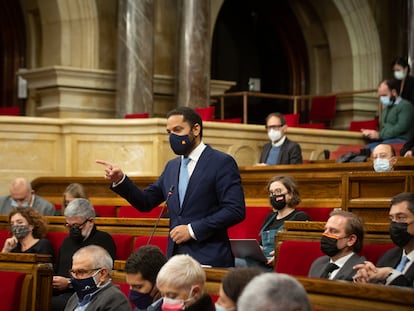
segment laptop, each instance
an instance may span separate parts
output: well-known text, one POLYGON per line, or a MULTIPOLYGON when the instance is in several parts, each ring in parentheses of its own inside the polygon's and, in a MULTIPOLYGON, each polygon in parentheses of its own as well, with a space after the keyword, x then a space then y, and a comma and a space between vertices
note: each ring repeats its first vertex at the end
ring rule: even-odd
POLYGON ((260 262, 267 262, 268 259, 267 259, 260 246, 257 240, 255 239, 230 239, 231 248, 233 253, 235 257, 239 258, 243 258, 248 257, 256 260, 260 262))

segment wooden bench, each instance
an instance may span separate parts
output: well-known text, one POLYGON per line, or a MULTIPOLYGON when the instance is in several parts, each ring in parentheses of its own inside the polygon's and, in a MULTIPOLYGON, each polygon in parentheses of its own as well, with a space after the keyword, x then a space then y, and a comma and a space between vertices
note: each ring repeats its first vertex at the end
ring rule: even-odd
MULTIPOLYGON (((0 271, 17 272, 26 274, 21 292, 20 310, 33 311, 46 311, 50 310, 50 306, 52 294, 52 287, 53 267, 51 263, 51 256, 47 255, 13 253, 12 253, 0 253, 0 271)), ((4 282, 3 278, 1 281, 4 282)))
MULTIPOLYGON (((368 310, 373 311, 389 311, 387 310, 405 311, 412 310, 414 303, 414 289, 386 286, 371 284, 357 284, 349 282, 334 281, 302 277, 295 278, 304 286, 314 310, 325 311, 330 311, 334 310, 341 311, 347 311, 351 310, 358 311, 368 310)), ((205 291, 211 295, 218 295, 222 278, 229 271, 225 269, 205 268, 206 276, 205 291)), ((122 270, 126 262, 116 261, 112 275, 113 281, 117 283, 125 283, 125 274, 122 270)))

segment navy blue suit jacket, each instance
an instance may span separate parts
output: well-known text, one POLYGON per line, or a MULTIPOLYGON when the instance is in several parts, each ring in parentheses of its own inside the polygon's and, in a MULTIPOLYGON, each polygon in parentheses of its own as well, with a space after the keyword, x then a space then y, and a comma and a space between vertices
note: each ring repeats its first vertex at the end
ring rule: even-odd
POLYGON ((192 239, 177 246, 169 237, 167 257, 170 257, 176 253, 185 253, 190 255, 202 264, 218 267, 229 267, 234 266, 234 257, 231 250, 227 232, 227 228, 241 222, 245 217, 245 204, 240 175, 235 160, 229 155, 213 149, 208 144, 202 153, 190 178, 182 206, 180 209, 178 193, 178 183, 180 164, 180 157, 170 160, 158 180, 143 190, 139 189, 127 176, 123 182, 112 189, 140 211, 149 211, 160 204, 168 198, 167 204, 170 218, 170 229, 180 225, 191 225, 197 240, 192 239), (175 188, 169 198, 168 193, 172 186, 175 188))

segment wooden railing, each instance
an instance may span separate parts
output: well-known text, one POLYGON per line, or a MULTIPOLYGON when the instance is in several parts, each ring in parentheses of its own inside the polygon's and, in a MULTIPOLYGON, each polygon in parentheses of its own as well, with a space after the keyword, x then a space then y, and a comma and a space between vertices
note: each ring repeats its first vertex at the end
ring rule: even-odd
MULTIPOLYGON (((357 95, 375 93, 377 89, 365 89, 367 90, 362 90, 350 92, 342 92, 321 94, 309 95, 296 95, 276 94, 256 92, 251 92, 247 91, 239 92, 226 93, 219 95, 211 96, 212 99, 217 99, 220 107, 220 118, 224 120, 225 112, 225 98, 233 98, 240 97, 242 98, 243 114, 243 123, 248 124, 248 98, 262 98, 280 100, 286 100, 291 102, 292 108, 292 113, 298 113, 299 111, 298 107, 301 103, 305 104, 309 104, 312 98, 318 97, 331 96, 336 96, 338 99, 350 97, 357 95)), ((377 101, 377 97, 373 95, 371 98, 377 101)))

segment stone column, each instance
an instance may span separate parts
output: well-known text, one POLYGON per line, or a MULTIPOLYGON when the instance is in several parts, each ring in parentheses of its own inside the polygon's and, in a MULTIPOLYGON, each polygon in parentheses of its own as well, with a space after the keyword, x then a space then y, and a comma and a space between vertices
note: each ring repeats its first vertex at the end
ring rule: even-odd
MULTIPOLYGON (((408 56, 408 61, 412 69, 413 66, 414 58, 414 37, 413 39, 414 33, 414 0, 407 0, 407 32, 408 52, 407 50, 408 56)), ((413 71, 411 69, 411 75, 413 75, 413 71)))
POLYGON ((177 106, 202 107, 208 106, 209 102, 210 74, 210 1, 201 0, 179 0, 178 16, 179 20, 178 39, 178 52, 177 85, 177 106))
POLYGON ((122 117, 127 113, 135 113, 148 112, 152 116, 153 108, 153 11, 153 0, 118 0, 118 31, 117 74, 117 84, 116 113, 118 117, 122 117))

